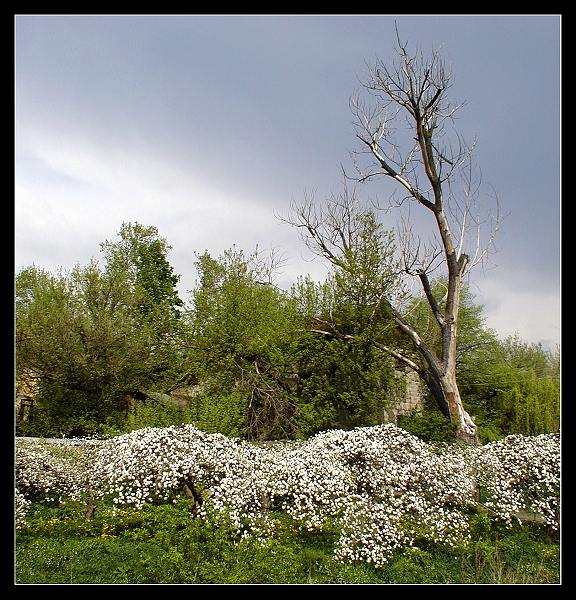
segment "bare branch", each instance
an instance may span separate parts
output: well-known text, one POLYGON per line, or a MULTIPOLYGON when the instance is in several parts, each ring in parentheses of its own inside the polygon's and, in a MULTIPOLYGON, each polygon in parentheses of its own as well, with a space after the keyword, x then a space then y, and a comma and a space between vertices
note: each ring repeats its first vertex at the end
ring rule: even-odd
POLYGON ((480 240, 480 228, 478 225, 477 234, 477 240, 475 252, 469 263, 468 270, 479 264, 484 263, 490 253, 494 248, 494 242, 496 235, 500 228, 502 220, 502 216, 500 210, 499 196, 494 192, 496 208, 495 214, 490 216, 490 224, 491 222, 489 237, 488 241, 485 244, 483 249, 481 249, 480 240))
POLYGON ((419 374, 422 373, 421 367, 415 362, 403 354, 387 345, 376 342, 373 343, 374 347, 386 353, 402 363, 414 371, 419 374))
POLYGON ((329 197, 323 209, 318 209, 314 203, 311 194, 307 194, 303 203, 299 205, 291 204, 289 217, 281 217, 281 220, 301 230, 303 239, 312 252, 325 258, 334 266, 345 270, 349 268, 346 258, 351 249, 359 247, 359 237, 362 231, 362 221, 365 211, 360 204, 355 189, 349 190, 345 180, 342 191, 329 197))
POLYGON ((435 318, 439 325, 443 327, 445 323, 445 318, 433 294, 429 280, 425 272, 420 272, 419 275, 424 291, 430 307, 435 318))
MULTIPOLYGON (((391 318, 397 328, 412 344, 421 361, 414 360, 379 340, 373 344, 415 370, 426 384, 442 409, 458 422, 459 431, 465 436, 475 435, 475 425, 463 407, 456 382, 457 343, 456 338, 462 278, 476 265, 485 262, 494 247, 494 238, 501 224, 499 200, 495 193, 495 214, 480 210, 481 178, 474 169, 472 160, 475 144, 468 145, 454 129, 455 113, 464 105, 449 100, 448 93, 452 85, 452 75, 438 52, 432 51, 426 58, 420 50, 410 54, 396 27, 397 60, 388 65, 379 60, 368 66, 368 76, 362 85, 369 102, 356 95, 349 100, 359 150, 352 152, 354 175, 344 174, 344 181, 364 183, 381 175, 397 183, 398 195, 391 195, 387 209, 408 207, 408 217, 400 217, 396 238, 399 250, 399 269, 403 279, 402 293, 395 299, 391 290, 370 294, 371 322, 383 313, 391 318), (407 319, 405 299, 407 284, 419 282, 423 300, 431 309, 430 323, 439 329, 440 351, 427 344, 407 319), (427 240, 414 232, 409 210, 411 206, 423 206, 434 218, 433 233, 427 240), (434 297, 432 275, 442 267, 446 276, 446 294, 440 302, 434 297)), ((325 208, 317 210, 309 196, 303 205, 293 207, 292 218, 284 220, 299 228, 309 248, 325 258, 337 269, 350 269, 349 259, 363 242, 357 217, 363 213, 354 194, 345 190, 343 195, 330 198, 325 208)), ((332 324, 319 322, 315 332, 324 335, 339 335, 332 324)), ((419 306, 413 297, 412 307, 419 306)))

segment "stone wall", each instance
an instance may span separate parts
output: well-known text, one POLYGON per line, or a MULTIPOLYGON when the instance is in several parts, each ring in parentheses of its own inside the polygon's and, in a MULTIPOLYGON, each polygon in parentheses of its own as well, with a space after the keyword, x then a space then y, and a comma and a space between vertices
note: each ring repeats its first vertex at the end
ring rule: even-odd
MULTIPOLYGON (((382 409, 382 421, 396 423, 399 416, 408 415, 415 411, 422 412, 424 407, 424 397, 421 383, 417 375, 412 370, 403 370, 397 369, 396 376, 399 380, 399 389, 395 396, 389 400, 388 406, 382 409)), ((34 398, 36 391, 36 383, 33 377, 17 382, 16 388, 17 392, 15 410, 17 420, 28 420, 34 404, 34 398)), ((189 405, 190 401, 201 392, 201 386, 183 386, 172 391, 170 395, 147 392, 141 393, 142 397, 167 400, 183 408, 189 405)), ((132 401, 127 403, 127 409, 136 404, 137 400, 129 395, 124 398, 132 401)))
POLYGON ((17 376, 15 383, 15 415, 17 421, 25 421, 29 420, 31 412, 33 408, 35 400, 34 399, 38 391, 37 377, 31 370, 26 370, 17 376))
POLYGON ((399 416, 409 415, 415 411, 421 413, 424 408, 424 397, 420 379, 414 371, 408 370, 396 370, 396 376, 399 380, 399 390, 394 398, 389 402, 387 407, 383 409, 383 418, 384 422, 389 422, 396 423, 399 416))

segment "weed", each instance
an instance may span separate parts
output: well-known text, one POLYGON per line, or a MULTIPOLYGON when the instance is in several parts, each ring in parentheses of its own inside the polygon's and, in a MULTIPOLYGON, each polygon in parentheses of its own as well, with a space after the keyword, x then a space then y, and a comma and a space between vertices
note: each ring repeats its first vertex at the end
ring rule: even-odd
POLYGON ((337 532, 329 523, 323 531, 307 532, 286 515, 277 514, 275 534, 262 543, 252 537, 240 539, 226 515, 209 513, 203 520, 191 514, 192 502, 184 498, 171 505, 145 505, 142 509, 114 508, 111 503, 100 503, 92 521, 85 522, 83 503, 69 503, 61 507, 32 504, 28 529, 18 532, 16 555, 16 582, 21 583, 309 583, 423 583, 557 583, 559 579, 559 547, 542 526, 504 528, 485 514, 475 515, 472 519, 473 542, 454 547, 430 544, 405 549, 394 554, 386 565, 379 569, 365 563, 341 564, 333 556, 337 532))

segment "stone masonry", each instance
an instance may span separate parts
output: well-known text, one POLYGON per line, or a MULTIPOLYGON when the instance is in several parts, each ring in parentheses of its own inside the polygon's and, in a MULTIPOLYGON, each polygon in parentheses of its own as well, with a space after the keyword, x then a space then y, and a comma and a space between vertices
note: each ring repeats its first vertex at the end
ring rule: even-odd
POLYGON ((383 409, 383 418, 384 422, 389 422, 396 423, 399 416, 409 415, 415 411, 419 413, 423 411, 424 407, 424 398, 420 380, 416 373, 410 370, 397 370, 396 375, 398 379, 403 379, 404 385, 399 385, 400 389, 395 399, 389 403, 387 407, 383 409))

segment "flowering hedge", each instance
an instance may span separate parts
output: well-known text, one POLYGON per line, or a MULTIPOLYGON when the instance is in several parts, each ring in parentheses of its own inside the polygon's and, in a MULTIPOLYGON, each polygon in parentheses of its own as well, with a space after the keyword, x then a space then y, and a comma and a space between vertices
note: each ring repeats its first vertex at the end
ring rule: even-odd
POLYGON ((90 489, 93 476, 93 466, 95 462, 99 442, 88 440, 63 440, 45 442, 35 439, 17 438, 15 461, 16 487, 23 498, 48 502, 69 499, 76 500, 81 498, 84 493, 90 489))
POLYGON ((494 514, 510 524, 521 510, 540 514, 548 526, 555 530, 559 528, 560 468, 560 434, 544 434, 536 436, 511 435, 500 441, 490 443, 483 447, 475 458, 478 483, 488 498, 482 503, 494 514))
POLYGON ((141 507, 148 502, 168 502, 184 491, 195 498, 195 518, 201 518, 209 510, 226 511, 241 536, 256 535, 264 542, 274 529, 274 512, 281 511, 290 515, 298 526, 312 531, 336 525, 341 533, 334 554, 341 561, 364 560, 381 567, 394 551, 422 539, 454 545, 469 539, 469 517, 481 493, 485 507, 509 524, 521 509, 540 513, 551 527, 558 528, 560 435, 512 436, 479 448, 429 445, 392 424, 348 430, 334 430, 321 433, 304 442, 278 443, 266 448, 218 434, 207 434, 190 425, 142 429, 104 441, 89 441, 52 447, 18 439, 16 467, 17 526, 24 526, 27 503, 35 497, 55 502, 89 493, 93 496, 111 495, 114 504, 141 507))

